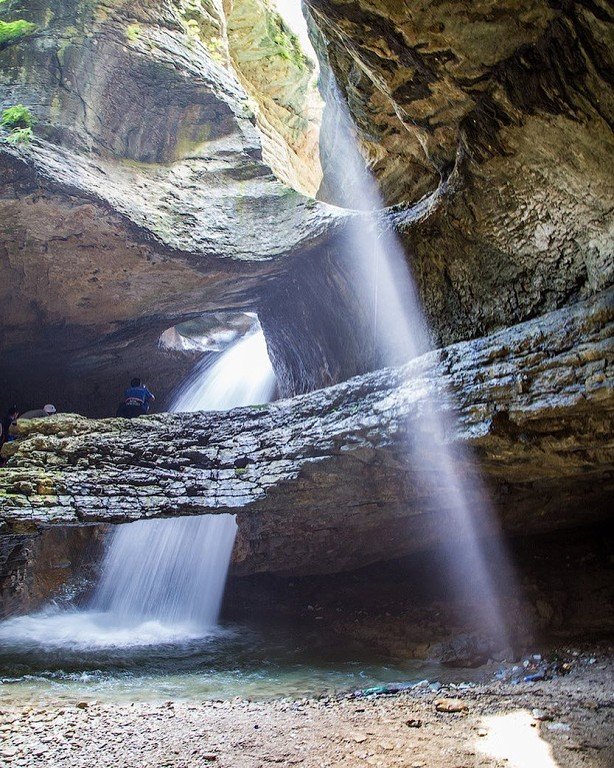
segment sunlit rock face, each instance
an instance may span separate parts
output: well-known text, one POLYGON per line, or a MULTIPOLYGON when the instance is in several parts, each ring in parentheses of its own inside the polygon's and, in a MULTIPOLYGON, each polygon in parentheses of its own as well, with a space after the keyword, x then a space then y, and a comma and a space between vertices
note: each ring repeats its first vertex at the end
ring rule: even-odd
POLYGON ((316 84, 315 66, 302 52, 297 40, 286 28, 265 0, 235 0, 228 16, 228 42, 231 60, 243 86, 255 103, 257 122, 263 136, 263 157, 280 179, 308 195, 315 196, 321 182, 322 174, 319 156, 319 128, 323 106, 316 84))
POLYGON ((333 70, 340 96, 324 78, 324 94, 327 104, 322 128, 324 177, 323 198, 343 202, 345 189, 332 188, 326 173, 327 160, 340 149, 334 135, 344 118, 336 103, 340 97, 347 103, 362 149, 388 203, 412 203, 448 178, 449 185, 437 211, 403 236, 428 314, 441 342, 483 333, 585 297, 611 284, 613 275, 611 200, 613 191, 609 159, 613 152, 611 76, 611 9, 607 3, 554 3, 543 0, 422 1, 403 4, 374 0, 306 0, 318 29, 316 48, 333 70))
POLYGON ((36 27, 29 34, 0 46, 0 109, 24 103, 34 117, 33 139, 27 147, 0 143, 1 196, 0 203, 0 298, 3 308, 0 347, 12 364, 2 367, 0 385, 6 397, 29 407, 41 397, 56 402, 61 410, 76 409, 99 415, 113 413, 125 379, 139 372, 160 395, 170 390, 194 363, 194 358, 157 349, 160 333, 205 311, 258 309, 261 286, 287 268, 289 258, 301 257, 340 217, 279 182, 262 157, 262 143, 249 99, 237 77, 227 50, 225 14, 216 4, 185 2, 76 2, 39 1, 2 3, 2 18, 23 18, 36 27))

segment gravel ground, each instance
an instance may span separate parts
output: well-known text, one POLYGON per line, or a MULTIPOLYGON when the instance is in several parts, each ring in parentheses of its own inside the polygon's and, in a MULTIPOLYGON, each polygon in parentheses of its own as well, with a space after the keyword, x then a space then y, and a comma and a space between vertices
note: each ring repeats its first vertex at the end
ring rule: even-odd
POLYGON ((590 658, 583 655, 567 675, 543 682, 514 684, 497 682, 468 688, 443 687, 437 693, 425 686, 395 695, 314 700, 254 702, 246 700, 117 704, 89 702, 40 702, 35 705, 11 702, 5 694, 0 700, 2 745, 0 749, 0 766, 111 768, 189 768, 212 765, 230 768, 256 768, 260 766, 405 766, 412 768, 472 768, 479 766, 515 768, 593 768, 611 768, 614 764, 614 729, 612 720, 614 668, 610 655, 603 652, 590 658), (539 762, 538 752, 551 753, 550 762, 539 762), (530 751, 519 757, 512 753, 522 745, 530 751), (442 707, 463 708, 458 712, 437 711, 442 707), (435 704, 441 700, 455 699, 454 704, 435 704), (494 748, 499 757, 484 753, 494 748))

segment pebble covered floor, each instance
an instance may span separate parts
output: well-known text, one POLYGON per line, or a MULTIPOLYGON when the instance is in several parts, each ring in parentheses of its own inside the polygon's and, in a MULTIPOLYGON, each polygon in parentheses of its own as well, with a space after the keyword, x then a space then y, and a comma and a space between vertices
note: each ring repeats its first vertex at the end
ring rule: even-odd
POLYGON ((506 681, 461 688, 445 686, 436 692, 425 685, 392 696, 347 697, 259 702, 237 699, 226 701, 115 704, 80 701, 48 701, 35 705, 11 701, 7 690, 2 695, 0 766, 127 768, 188 768, 210 765, 243 768, 274 765, 287 766, 405 766, 409 768, 435 768, 514 767, 514 762, 484 754, 480 745, 487 740, 491 716, 523 712, 544 742, 551 746, 556 766, 610 768, 614 763, 613 691, 614 669, 610 655, 602 651, 600 655, 580 657, 569 674, 547 681, 513 684, 506 681), (460 706, 441 705, 441 699, 460 701, 460 706))

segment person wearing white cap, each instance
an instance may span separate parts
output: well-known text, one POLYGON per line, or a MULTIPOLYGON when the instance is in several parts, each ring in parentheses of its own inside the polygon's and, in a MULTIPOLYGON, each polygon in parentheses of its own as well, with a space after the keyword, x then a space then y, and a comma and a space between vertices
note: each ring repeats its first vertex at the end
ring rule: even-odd
POLYGON ((57 411, 56 407, 52 404, 46 404, 43 408, 39 409, 34 409, 26 412, 20 415, 18 419, 27 419, 40 418, 50 416, 56 413, 57 411))

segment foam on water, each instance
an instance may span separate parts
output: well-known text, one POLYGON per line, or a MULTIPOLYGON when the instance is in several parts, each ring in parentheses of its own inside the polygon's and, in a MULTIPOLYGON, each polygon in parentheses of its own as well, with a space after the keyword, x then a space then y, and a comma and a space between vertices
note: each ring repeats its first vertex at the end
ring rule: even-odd
POLYGON ((47 610, 37 613, 8 619, 0 624, 0 648, 13 645, 18 642, 22 651, 28 648, 55 649, 59 648, 84 651, 113 648, 126 648, 178 643, 201 638, 203 634, 202 627, 196 624, 182 623, 171 625, 155 619, 132 622, 120 621, 109 612, 88 610, 87 611, 47 610))
POLYGON ((209 515, 166 520, 140 521, 116 528, 103 565, 102 576, 90 605, 95 611, 107 613, 117 625, 141 627, 143 622, 154 621, 167 628, 167 632, 182 626, 200 628, 200 632, 213 628, 217 622, 237 526, 233 515, 209 515))
MULTIPOLYGON (((0 648, 52 647, 91 649, 150 646, 185 642, 218 634, 217 622, 237 529, 235 515, 222 514, 136 522, 115 527, 111 534, 101 571, 101 578, 87 607, 82 610, 49 610, 0 622, 0 648)), ((275 378, 262 332, 259 328, 232 345, 223 353, 198 365, 176 395, 171 411, 221 410, 269 401, 275 391, 275 378)))

